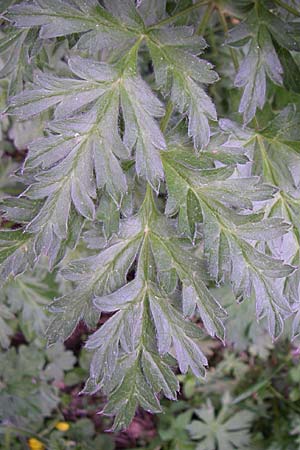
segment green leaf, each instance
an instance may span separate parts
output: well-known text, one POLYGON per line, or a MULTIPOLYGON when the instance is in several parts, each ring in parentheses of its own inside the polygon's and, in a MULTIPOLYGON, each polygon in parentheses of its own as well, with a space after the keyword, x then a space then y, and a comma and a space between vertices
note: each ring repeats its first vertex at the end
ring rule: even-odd
POLYGON ((0 391, 0 416, 2 421, 6 421, 11 423, 11 416, 19 417, 18 425, 22 428, 31 428, 34 423, 34 429, 40 428, 43 424, 43 419, 50 416, 54 408, 58 407, 59 399, 56 394, 56 389, 45 381, 43 374, 43 369, 46 362, 44 352, 34 344, 20 345, 17 349, 13 347, 7 351, 0 353, 0 373, 1 379, 6 387, 0 391))
POLYGON ((120 237, 112 237, 107 246, 95 256, 72 262, 62 272, 64 277, 77 283, 78 287, 74 291, 55 301, 52 306, 52 311, 57 313, 48 330, 49 342, 68 337, 80 319, 84 319, 92 327, 85 315, 94 305, 98 312, 114 313, 102 326, 89 337, 86 347, 94 352, 91 367, 90 377, 83 392, 93 393, 101 389, 109 396, 109 402, 104 411, 109 414, 116 414, 115 425, 116 429, 129 423, 138 404, 152 411, 157 411, 159 407, 155 395, 162 390, 167 397, 174 398, 178 389, 177 381, 168 365, 166 358, 173 357, 178 361, 180 369, 184 374, 189 368, 198 376, 204 376, 207 360, 200 348, 199 341, 203 335, 199 328, 184 318, 181 308, 176 307, 172 298, 160 288, 160 274, 172 269, 185 285, 184 302, 194 302, 193 308, 198 307, 202 319, 209 333, 224 338, 224 329, 221 319, 224 315, 224 311, 208 290, 203 279, 196 272, 201 266, 201 260, 190 255, 180 243, 172 226, 157 209, 149 186, 143 203, 136 218, 120 220, 120 237), (134 280, 126 283, 126 275, 136 259, 136 271, 134 280))
POLYGON ((291 55, 289 51, 282 47, 278 47, 277 52, 279 59, 283 69, 283 83, 285 88, 290 91, 294 92, 298 94, 300 93, 300 71, 299 66, 291 55))
POLYGON ((22 331, 28 340, 32 340, 32 336, 41 336, 45 334, 48 317, 45 308, 49 303, 55 291, 55 284, 52 286, 45 279, 46 275, 45 267, 36 268, 36 269, 32 274, 26 273, 7 283, 4 289, 3 295, 12 312, 18 316, 22 331))
POLYGON ((229 409, 225 404, 217 416, 210 401, 206 405, 195 411, 199 419, 193 421, 187 427, 188 430, 192 439, 198 442, 197 449, 200 450, 215 450, 216 446, 217 446, 219 450, 233 450, 237 448, 242 449, 247 449, 250 442, 250 436, 249 432, 254 416, 252 412, 244 410, 236 412, 229 409))
POLYGON ((13 330, 6 321, 8 320, 12 320, 15 316, 14 315, 6 305, 0 304, 0 344, 3 349, 7 349, 10 345, 10 338, 13 334, 13 330))
POLYGON ((202 37, 195 35, 192 27, 168 27, 157 30, 153 30, 147 36, 147 42, 153 62, 156 81, 157 85, 161 88, 164 94, 170 94, 171 101, 175 104, 181 113, 187 112, 189 118, 188 135, 193 138, 195 148, 199 150, 208 145, 210 137, 209 119, 217 120, 215 106, 201 85, 215 83, 218 79, 218 75, 212 70, 213 66, 208 62, 197 57, 207 45, 202 37))
POLYGON ((121 383, 112 394, 109 402, 106 406, 103 412, 109 415, 115 415, 114 423, 111 431, 116 431, 128 427, 133 417, 138 404, 148 411, 154 413, 162 412, 157 398, 151 391, 141 370, 137 364, 133 364, 127 371, 125 376, 121 383))
MULTIPOLYGON (((263 128, 257 130, 245 129, 241 132, 238 126, 227 120, 221 121, 221 126, 224 130, 231 131, 230 141, 237 140, 244 146, 253 162, 252 170, 256 174, 262 174, 265 180, 280 188, 267 211, 269 217, 268 221, 272 220, 275 227, 280 218, 291 223, 289 233, 282 238, 268 243, 270 250, 293 265, 298 267, 299 229, 298 219, 299 211, 299 205, 297 187, 299 183, 297 168, 299 164, 299 135, 298 131, 299 115, 294 105, 289 105, 279 113, 263 128)), ((299 274, 299 268, 286 278, 284 293, 291 304, 293 310, 296 314, 292 333, 297 333, 298 290, 300 281, 299 274)))
POLYGON ((0 79, 7 79, 9 83, 8 90, 9 95, 14 95, 23 89, 23 82, 31 77, 33 67, 35 67, 36 61, 35 61, 38 51, 34 54, 34 47, 37 46, 37 35, 35 32, 28 30, 19 30, 7 28, 6 30, 4 27, 4 35, 1 34, 0 43, 0 55, 4 63, 1 67, 0 72, 0 79))
POLYGON ((48 363, 44 371, 44 375, 47 380, 52 380, 59 381, 63 380, 64 376, 64 372, 71 370, 76 363, 76 359, 72 351, 68 350, 65 350, 64 346, 60 343, 58 343, 47 349, 46 354, 47 359, 48 363))
POLYGON ((166 146, 164 138, 154 117, 161 117, 164 113, 164 109, 162 103, 157 99, 144 81, 139 77, 126 77, 124 79, 120 89, 122 109, 125 123, 124 143, 127 148, 131 149, 135 148, 136 168, 137 174, 146 178, 156 191, 158 190, 159 182, 163 177, 163 169, 160 157, 159 150, 164 150, 166 146))
MULTIPOLYGON (((258 1, 242 23, 231 29, 227 43, 234 47, 244 47, 247 42, 245 57, 241 64, 235 79, 235 86, 244 88, 238 112, 243 113, 244 121, 247 125, 255 115, 257 108, 262 109, 266 101, 266 81, 267 77, 274 83, 278 85, 283 85, 283 68, 273 42, 274 39, 282 48, 288 51, 300 51, 300 42, 295 31, 293 24, 282 20, 276 15, 268 10, 263 1, 258 1)), ((288 70, 293 70, 293 67, 289 67, 288 70)))
POLYGON ((84 3, 73 0, 66 2, 59 0, 50 1, 48 0, 38 1, 24 2, 10 8, 6 17, 12 21, 16 27, 27 28, 41 26, 40 37, 44 39, 67 35, 71 33, 84 33, 77 45, 81 48, 92 50, 95 46, 99 49, 107 48, 126 48, 133 43, 143 24, 141 19, 135 9, 133 2, 126 0, 121 8, 117 1, 104 1, 106 10, 95 0, 88 0, 84 3))
POLYGON ((53 312, 57 313, 55 317, 50 324, 47 332, 50 343, 60 340, 65 340, 73 331, 80 320, 84 320, 90 327, 95 327, 99 317, 99 313, 94 309, 92 301, 95 295, 105 294, 119 287, 124 283, 127 274, 135 258, 139 245, 141 233, 141 225, 139 220, 133 219, 121 222, 119 237, 113 238, 110 242, 110 246, 97 255, 88 257, 84 259, 72 262, 64 268, 62 272, 65 278, 78 283, 77 289, 54 301, 50 308, 53 312))
POLYGON ((10 97, 8 112, 21 118, 26 119, 38 114, 47 109, 56 105, 55 117, 58 118, 69 116, 97 99, 109 88, 109 84, 117 77, 117 72, 109 65, 105 63, 82 58, 78 56, 73 56, 68 61, 69 69, 80 79, 58 77, 49 73, 41 72, 35 72, 34 82, 30 90, 26 90, 14 97, 10 97))
POLYGON ((35 257, 32 246, 32 242, 29 234, 25 233, 21 230, 2 230, 0 233, 0 263, 1 261, 0 279, 1 285, 5 282, 7 278, 11 276, 14 277, 24 272, 29 264, 30 266, 34 261, 35 257))
POLYGON ((195 339, 201 339, 202 335, 199 329, 188 322, 185 322, 175 308, 169 305, 163 297, 158 297, 155 293, 149 297, 151 311, 156 328, 158 344, 158 350, 162 355, 170 351, 171 345, 173 345, 176 358, 179 364, 180 371, 185 374, 190 367, 195 376, 204 377, 205 373, 204 365, 207 366, 207 360, 197 344, 195 343, 195 339))
MULTIPOLYGON (((240 178, 222 179, 224 174, 223 168, 214 170, 214 177, 211 181, 210 169, 198 169, 196 178, 195 171, 184 162, 184 158, 179 159, 177 150, 165 153, 164 162, 168 192, 167 213, 172 214, 179 208, 187 209, 188 193, 192 191, 198 206, 203 223, 204 249, 207 258, 210 275, 218 281, 229 280, 238 299, 250 296, 251 292, 254 288, 257 295, 257 318, 268 316, 270 334, 275 338, 282 332, 283 320, 291 312, 287 301, 278 290, 272 287, 270 277, 286 277, 294 271, 293 267, 283 264, 283 262, 267 256, 249 244, 246 239, 258 241, 270 240, 283 236, 289 229, 289 225, 279 220, 267 219, 261 221, 262 215, 250 213, 253 206, 253 201, 262 201, 272 197, 274 191, 271 186, 260 184, 258 178, 240 178), (218 182, 218 170, 220 175, 218 182)), ((215 329, 220 337, 220 324, 215 323, 215 329)), ((211 327, 209 323, 207 330, 211 327)))

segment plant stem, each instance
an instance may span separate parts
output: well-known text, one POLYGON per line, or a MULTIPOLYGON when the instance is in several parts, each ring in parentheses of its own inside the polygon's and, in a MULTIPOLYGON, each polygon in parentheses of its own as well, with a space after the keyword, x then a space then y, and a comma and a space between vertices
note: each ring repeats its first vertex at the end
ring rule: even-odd
POLYGON ((180 17, 185 15, 206 4, 210 1, 208 0, 203 0, 198 2, 175 14, 160 21, 154 25, 148 28, 148 30, 154 29, 168 24, 173 22, 173 21, 178 19, 180 17))
POLYGON ((211 16, 211 14, 215 7, 213 3, 212 3, 208 5, 200 23, 198 28, 196 32, 196 34, 201 35, 203 34, 207 26, 209 20, 211 16))
POLYGON ((12 424, 7 424, 9 425, 5 425, 6 430, 11 434, 12 432, 17 434, 22 435, 34 437, 41 441, 43 444, 47 445, 48 441, 44 438, 41 435, 41 434, 29 429, 22 427, 16 426, 12 424))
POLYGON ((10 450, 11 446, 10 443, 11 445, 11 432, 8 428, 5 432, 5 440, 4 445, 5 450, 10 450))
POLYGON ((298 17, 300 17, 300 13, 299 11, 288 4, 287 4, 281 0, 274 0, 274 1, 277 5, 281 7, 290 13, 298 17))
POLYGON ((272 385, 270 385, 269 388, 271 391, 276 397, 284 402, 290 406, 288 407, 292 409, 299 414, 300 412, 299 408, 286 398, 285 398, 283 394, 282 394, 272 385))
POLYGON ((163 133, 166 131, 167 127, 168 124, 173 111, 173 104, 171 100, 169 99, 166 106, 166 111, 164 116, 161 120, 160 124, 160 128, 163 133))
MULTIPOLYGON (((228 37, 229 32, 227 22, 224 14, 222 10, 221 10, 218 6, 217 9, 221 24, 222 24, 224 31, 226 37, 228 37)), ((238 60, 236 55, 234 51, 231 47, 229 47, 230 51, 230 54, 236 71, 238 70, 239 66, 238 60)))

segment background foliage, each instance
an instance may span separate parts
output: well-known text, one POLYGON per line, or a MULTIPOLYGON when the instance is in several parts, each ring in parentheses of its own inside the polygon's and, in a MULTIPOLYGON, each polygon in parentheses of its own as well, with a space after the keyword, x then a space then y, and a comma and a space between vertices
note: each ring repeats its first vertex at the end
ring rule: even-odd
POLYGON ((299 97, 300 5, 298 0, 178 1, 35 0, 24 2, 6 0, 1 5, 0 68, 0 98, 2 113, 0 190, 2 217, 0 236, 0 325, 1 365, 0 386, 3 448, 95 448, 103 446, 212 450, 244 448, 293 449, 300 447, 297 338, 299 333, 299 262, 300 224, 299 97), (116 434, 103 434, 103 430, 110 427, 116 434), (161 394, 171 400, 180 399, 172 405, 161 394), (206 381, 202 380, 210 362, 206 381), (157 417, 149 415, 166 411, 157 417))

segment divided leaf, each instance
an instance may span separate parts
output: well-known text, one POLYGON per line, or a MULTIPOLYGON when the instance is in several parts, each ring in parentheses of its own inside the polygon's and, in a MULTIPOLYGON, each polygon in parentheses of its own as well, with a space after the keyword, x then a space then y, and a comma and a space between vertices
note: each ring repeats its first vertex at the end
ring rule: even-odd
MULTIPOLYGON (((252 290, 256 290, 257 298, 257 318, 268 316, 269 330, 274 339, 282 332, 283 321, 291 312, 288 302, 273 285, 271 278, 285 278, 293 272, 294 268, 278 260, 266 255, 251 245, 248 241, 261 241, 272 240, 284 235, 290 228, 288 224, 277 219, 263 219, 263 213, 251 213, 254 201, 262 201, 272 198, 276 190, 271 186, 261 184, 256 177, 238 178, 228 178, 231 174, 222 167, 218 169, 204 169, 189 165, 188 153, 182 149, 177 149, 164 153, 164 163, 168 192, 168 199, 166 210, 167 214, 175 214, 179 209, 179 227, 182 215, 181 210, 188 211, 189 198, 193 194, 194 208, 198 213, 188 217, 188 221, 201 222, 203 227, 204 250, 208 263, 209 273, 218 282, 231 281, 236 296, 240 300, 250 296, 252 290)), ((187 232, 189 228, 184 221, 183 231, 187 232)))
POLYGON ((170 99, 177 107, 181 113, 187 112, 189 118, 188 135, 193 138, 195 149, 199 150, 208 145, 210 138, 210 132, 209 119, 213 120, 217 120, 215 106, 203 88, 203 84, 210 84, 218 81, 218 76, 216 72, 212 70, 212 64, 199 58, 198 56, 206 46, 204 39, 196 35, 192 27, 169 27, 171 28, 154 29, 147 36, 147 42, 153 63, 155 76, 157 85, 161 88, 164 94, 170 94, 170 99))
POLYGON ((43 39, 47 39, 55 37, 64 36, 73 33, 84 33, 79 40, 77 44, 79 48, 86 49, 93 53, 95 48, 99 49, 108 48, 117 48, 121 51, 132 45, 141 29, 143 25, 143 23, 131 0, 122 1, 122 8, 117 0, 104 1, 105 8, 102 7, 97 0, 87 0, 83 2, 76 0, 65 1, 59 0, 34 0, 29 2, 25 2, 15 5, 8 10, 6 17, 13 22, 16 27, 26 28, 35 27, 41 27, 39 35, 43 39))
MULTIPOLYGON (((252 4, 253 8, 248 14, 245 20, 239 25, 231 29, 227 41, 230 46, 237 47, 244 47, 246 43, 247 45, 245 50, 246 54, 241 64, 235 79, 235 86, 244 88, 238 112, 243 113, 244 121, 247 125, 255 115, 257 108, 262 109, 266 101, 267 77, 274 83, 278 85, 283 85, 283 69, 277 49, 282 47, 288 51, 300 51, 300 41, 294 24, 283 20, 268 9, 267 8, 264 1, 260 0, 252 4)), ((292 70, 294 66, 289 66, 288 71, 292 70)))

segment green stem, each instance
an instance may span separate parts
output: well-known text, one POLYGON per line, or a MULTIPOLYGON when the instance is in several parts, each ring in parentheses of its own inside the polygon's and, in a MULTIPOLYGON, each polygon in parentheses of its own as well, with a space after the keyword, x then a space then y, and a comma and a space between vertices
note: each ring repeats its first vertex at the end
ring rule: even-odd
POLYGON ((213 3, 212 3, 207 6, 207 7, 202 18, 202 19, 196 32, 197 35, 203 35, 206 29, 208 22, 215 7, 213 3))
POLYGON ((257 134, 257 140, 262 157, 263 165, 263 172, 265 176, 274 186, 278 187, 278 184, 271 164, 269 160, 267 152, 263 139, 261 135, 257 134))
POLYGON ((281 394, 272 384, 271 386, 270 384, 269 389, 276 397, 284 402, 289 405, 289 408, 292 409, 299 414, 300 413, 300 409, 286 398, 285 398, 283 394, 281 394))
POLYGON ((300 17, 300 13, 299 11, 288 4, 287 4, 281 0, 274 0, 274 1, 276 4, 290 13, 298 17, 300 17))
POLYGON ((178 18, 183 16, 208 3, 210 1, 208 0, 204 0, 197 2, 194 4, 181 11, 180 11, 172 16, 168 17, 167 18, 160 21, 152 26, 147 29, 149 30, 154 29, 162 26, 167 25, 178 19, 178 18))
MULTIPOLYGON (((224 31, 226 37, 228 37, 229 32, 227 22, 223 11, 218 7, 217 8, 217 9, 221 24, 222 24, 224 31)), ((237 57, 234 51, 230 46, 229 48, 230 54, 236 71, 238 71, 239 65, 237 57)))
POLYGON ((4 440, 5 438, 4 446, 5 450, 10 450, 11 448, 11 430, 9 429, 8 428, 5 432, 5 436, 4 440))
POLYGON ((17 434, 29 437, 33 437, 39 440, 44 444, 46 445, 48 444, 48 440, 47 440, 41 436, 41 434, 29 429, 25 428, 26 427, 21 427, 10 424, 9 425, 5 425, 5 427, 10 434, 13 432, 17 434))
POLYGON ((163 133, 165 133, 166 130, 173 111, 173 104, 171 100, 169 99, 166 106, 166 111, 164 116, 161 120, 160 124, 160 128, 163 133))

